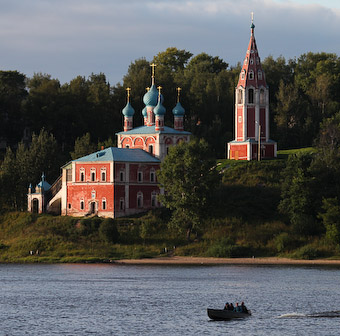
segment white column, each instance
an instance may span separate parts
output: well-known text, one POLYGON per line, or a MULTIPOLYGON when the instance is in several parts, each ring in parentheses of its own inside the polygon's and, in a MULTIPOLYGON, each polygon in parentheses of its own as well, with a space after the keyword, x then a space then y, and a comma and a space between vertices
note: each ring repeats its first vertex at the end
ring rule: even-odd
POLYGON ((244 96, 243 103, 244 101, 243 108, 243 139, 241 140, 245 141, 246 140, 247 128, 247 108, 248 100, 247 90, 245 90, 247 89, 243 90, 243 98, 244 96))
POLYGON ((238 111, 237 106, 238 108, 238 90, 239 89, 235 88, 235 113, 234 111, 235 117, 235 141, 237 141, 237 129, 238 117, 237 115, 238 111))
POLYGON ((266 109, 265 113, 266 119, 266 141, 270 140, 269 139, 269 126, 270 128, 269 123, 269 90, 267 87, 266 94, 266 109))
POLYGON ((129 172, 130 170, 129 163, 126 163, 125 176, 125 210, 129 209, 129 172))
POLYGON ((255 92, 255 126, 254 124, 255 130, 255 139, 258 140, 259 138, 258 130, 259 130, 258 126, 260 123, 260 98, 259 89, 256 89, 255 92))

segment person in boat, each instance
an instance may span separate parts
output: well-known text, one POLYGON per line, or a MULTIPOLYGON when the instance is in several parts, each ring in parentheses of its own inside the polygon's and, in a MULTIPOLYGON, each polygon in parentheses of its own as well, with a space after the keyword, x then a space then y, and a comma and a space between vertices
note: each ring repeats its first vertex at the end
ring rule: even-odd
POLYGON ((238 302, 236 302, 236 306, 234 308, 234 312, 242 312, 242 310, 241 306, 239 306, 238 302))
POLYGON ((228 309, 229 311, 233 311, 234 309, 233 303, 230 303, 228 309))
POLYGON ((244 302, 241 303, 241 308, 243 313, 248 313, 248 309, 247 308, 244 304, 244 302))
POLYGON ((228 302, 227 302, 224 307, 224 310, 229 310, 230 305, 229 304, 228 302))

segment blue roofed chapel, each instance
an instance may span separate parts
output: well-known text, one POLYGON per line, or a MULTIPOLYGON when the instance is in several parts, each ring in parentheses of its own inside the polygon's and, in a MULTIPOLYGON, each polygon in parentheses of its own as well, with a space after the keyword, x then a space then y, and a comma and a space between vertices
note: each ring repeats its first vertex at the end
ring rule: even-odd
POLYGON ((164 117, 167 111, 163 105, 164 98, 161 92, 161 87, 155 85, 154 66, 152 63, 152 71, 151 86, 143 98, 145 108, 140 112, 144 118, 144 126, 133 128, 133 119, 135 111, 130 102, 130 88, 127 88, 127 104, 122 110, 124 122, 124 131, 118 133, 118 147, 110 147, 69 162, 62 167, 62 175, 54 182, 52 186, 47 183, 43 174, 42 181, 33 189, 30 185, 28 193, 28 211, 40 213, 49 212, 57 214, 81 217, 94 215, 113 218, 131 215, 149 210, 161 206, 158 201, 157 195, 162 192, 158 185, 156 174, 161 162, 167 154, 170 147, 182 141, 189 142, 191 133, 184 131, 183 124, 185 111, 179 100, 181 88, 177 88, 178 95, 177 102, 172 111, 174 118, 174 128, 164 126, 164 117))

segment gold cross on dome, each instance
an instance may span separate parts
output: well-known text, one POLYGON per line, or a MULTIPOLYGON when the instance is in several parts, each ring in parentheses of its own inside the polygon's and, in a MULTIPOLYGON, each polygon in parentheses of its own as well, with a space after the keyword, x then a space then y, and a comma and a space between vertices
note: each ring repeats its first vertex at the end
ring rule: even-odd
POLYGON ((159 97, 161 95, 161 91, 162 87, 160 86, 157 87, 157 88, 159 92, 159 97))
POLYGON ((178 87, 177 89, 176 87, 177 95, 177 102, 179 102, 180 94, 180 93, 182 89, 183 88, 178 87))
POLYGON ((128 103, 130 100, 130 93, 131 89, 129 86, 128 88, 126 88, 127 93, 128 103))
POLYGON ((156 76, 155 75, 155 67, 158 66, 154 63, 153 62, 150 66, 152 67, 152 77, 156 76))

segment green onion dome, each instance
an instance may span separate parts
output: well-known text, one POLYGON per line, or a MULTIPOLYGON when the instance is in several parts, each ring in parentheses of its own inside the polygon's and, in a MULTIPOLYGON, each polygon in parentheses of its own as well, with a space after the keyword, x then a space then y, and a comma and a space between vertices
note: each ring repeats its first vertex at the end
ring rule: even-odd
POLYGON ((123 110, 122 109, 122 114, 126 117, 132 117, 134 115, 135 111, 130 103, 131 102, 127 102, 127 103, 123 110))
POLYGON ((158 92, 155 86, 156 85, 152 85, 149 91, 146 93, 145 94, 143 98, 143 101, 146 106, 150 106, 154 107, 157 105, 158 97, 158 92))
POLYGON ((154 114, 158 116, 164 116, 166 112, 166 110, 164 106, 162 104, 162 100, 161 98, 158 102, 157 106, 154 109, 154 114))
POLYGON ((142 113, 143 117, 147 117, 147 107, 145 106, 142 111, 142 113))
POLYGON ((180 102, 177 102, 176 106, 173 108, 172 113, 176 116, 183 116, 185 114, 185 110, 182 106, 180 102))

